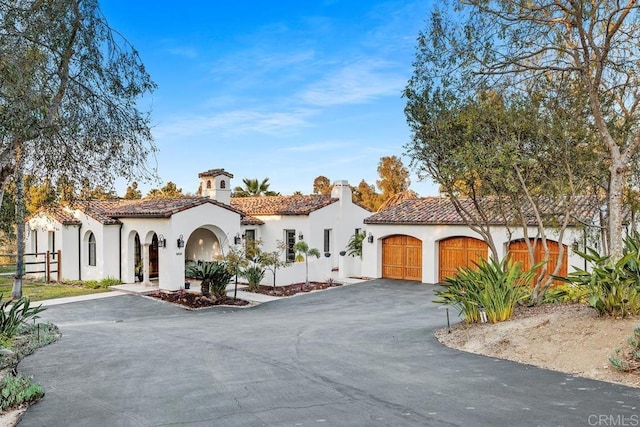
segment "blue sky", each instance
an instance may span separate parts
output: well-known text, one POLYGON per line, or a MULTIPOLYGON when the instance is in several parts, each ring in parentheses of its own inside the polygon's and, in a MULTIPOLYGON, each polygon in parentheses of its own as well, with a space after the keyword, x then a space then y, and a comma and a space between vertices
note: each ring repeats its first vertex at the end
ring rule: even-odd
MULTIPOLYGON (((173 2, 112 0, 102 2, 101 7, 109 23, 135 46, 158 88, 150 99, 155 142, 158 148, 157 169, 162 182, 173 181, 187 193, 197 190, 199 172, 213 168, 223 168, 235 175, 232 185, 241 185, 243 178, 269 178, 272 190, 287 194, 299 190, 306 194, 311 192, 314 178, 323 174, 331 180, 345 179, 355 186, 363 179, 373 185, 378 177, 376 168, 381 156, 402 155, 410 136, 403 111, 405 100, 400 96, 412 71, 415 41, 431 7, 429 1, 407 0, 376 1, 336 0, 209 1, 173 2)), ((436 187, 430 182, 422 182, 412 173, 412 189, 423 196, 437 194, 436 187)), ((120 181, 116 188, 121 195, 126 184, 120 181)), ((144 193, 150 188, 155 185, 142 185, 144 193)), ((402 158, 407 167, 410 160, 402 158)))

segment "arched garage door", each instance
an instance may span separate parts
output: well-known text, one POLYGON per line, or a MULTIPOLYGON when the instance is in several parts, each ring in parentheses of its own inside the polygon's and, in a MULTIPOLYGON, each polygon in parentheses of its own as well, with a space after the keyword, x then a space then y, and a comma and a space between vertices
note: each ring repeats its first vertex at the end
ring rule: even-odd
MULTIPOLYGON (((508 248, 510 259, 522 262, 522 266, 523 270, 527 270, 531 267, 527 245, 525 240, 518 240, 510 243, 508 248)), ((547 240, 547 246, 549 250, 549 261, 546 265, 547 274, 552 274, 559 260, 559 251, 560 247, 558 242, 547 240)), ((540 240, 535 241, 531 238, 531 245, 535 243, 534 254, 534 263, 542 262, 545 258, 544 252, 544 248, 540 240)), ((564 245, 563 257, 560 269, 557 275, 566 277, 567 273, 568 246, 564 245)))
POLYGON ((387 278, 409 280, 422 281, 422 242, 418 239, 404 235, 393 235, 382 240, 382 277, 387 278))
POLYGON ((453 237, 439 241, 439 281, 444 282, 445 278, 455 276, 458 268, 473 267, 477 261, 481 258, 488 259, 488 245, 482 240, 469 237, 453 237))

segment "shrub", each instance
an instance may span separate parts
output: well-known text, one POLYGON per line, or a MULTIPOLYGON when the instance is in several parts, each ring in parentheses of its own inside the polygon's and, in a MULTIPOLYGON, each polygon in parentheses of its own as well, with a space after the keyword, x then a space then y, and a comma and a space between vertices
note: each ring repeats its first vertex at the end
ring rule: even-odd
POLYGON ((586 303, 588 297, 589 291, 586 287, 577 285, 570 283, 564 283, 566 284, 557 285, 549 288, 545 293, 542 302, 543 304, 554 303, 586 303))
POLYGON ((32 379, 21 375, 5 375, 0 381, 0 409, 3 411, 13 407, 16 407, 25 403, 34 402, 40 399, 44 394, 42 387, 38 384, 32 383, 32 379))
POLYGON ((347 244, 347 249, 346 254, 354 257, 357 256, 362 258, 362 251, 363 243, 366 237, 366 232, 362 231, 363 232, 358 232, 353 234, 350 238, 347 244))
POLYGON ((17 333, 18 329, 22 323, 31 318, 37 318, 39 313, 46 309, 41 306, 31 307, 29 298, 23 297, 12 303, 11 299, 2 302, 3 295, 0 293, 0 334, 8 338, 12 338, 17 333))
POLYGON ((256 291, 258 288, 260 283, 265 275, 265 270, 257 265, 253 265, 255 266, 250 266, 244 269, 241 274, 243 277, 247 279, 249 286, 250 291, 256 291))
POLYGON ((114 277, 109 276, 103 279, 99 282, 99 286, 103 288, 108 288, 108 287, 122 284, 122 281, 114 277))
POLYGON ((20 328, 16 339, 3 339, 0 335, 0 345, 4 347, 9 348, 14 352, 10 355, 0 355, 0 370, 16 365, 21 359, 35 351, 35 350, 58 340, 60 336, 60 332, 56 325, 48 323, 39 323, 37 324, 27 323, 20 328))
POLYGON ((533 278, 534 270, 522 271, 521 263, 516 263, 503 259, 500 263, 492 259, 488 261, 480 259, 475 268, 459 268, 456 277, 447 278, 444 284, 444 289, 434 292, 441 299, 433 301, 437 303, 451 305, 458 309, 467 323, 477 323, 480 319, 480 307, 484 309, 489 322, 494 323, 511 318, 516 305, 530 296, 530 289, 526 284, 533 278))
POLYGON ((623 357, 620 349, 616 349, 616 355, 608 358, 612 366, 619 370, 626 372, 631 372, 640 373, 640 326, 637 326, 634 330, 632 336, 628 338, 627 342, 631 348, 627 354, 623 357))
POLYGON ((233 273, 229 271, 224 263, 215 261, 213 262, 204 262, 198 265, 189 266, 187 272, 189 276, 202 281, 201 287, 201 291, 203 295, 207 296, 213 293, 214 297, 218 299, 226 297, 226 287, 233 277, 233 273))
POLYGON ((568 275, 565 281, 577 285, 584 286, 587 290, 587 303, 601 315, 609 315, 619 317, 624 317, 631 315, 640 314, 640 237, 636 231, 624 240, 623 257, 614 263, 609 256, 602 256, 589 247, 586 252, 575 252, 591 264, 591 272, 578 269, 568 275))

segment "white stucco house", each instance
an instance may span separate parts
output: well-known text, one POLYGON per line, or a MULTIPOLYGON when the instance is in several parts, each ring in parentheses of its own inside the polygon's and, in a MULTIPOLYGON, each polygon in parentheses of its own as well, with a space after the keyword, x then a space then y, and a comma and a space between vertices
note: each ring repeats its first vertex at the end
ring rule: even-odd
MULTIPOLYGON (((474 261, 481 257, 487 259, 489 255, 489 246, 464 221, 448 198, 438 197, 427 197, 405 200, 367 218, 364 222, 368 236, 363 245, 362 275, 374 278, 383 277, 433 283, 442 282, 445 277, 454 275, 458 267, 472 266, 474 261)), ((570 265, 584 267, 584 260, 575 254, 571 248, 577 246, 584 248, 586 237, 584 225, 594 221, 598 207, 589 197, 578 200, 574 215, 564 234, 562 241, 558 241, 558 233, 552 229, 546 230, 550 257, 549 270, 559 258, 560 244, 564 247, 559 275, 566 274, 570 265)), ((509 253, 515 260, 522 261, 524 268, 528 268, 530 264, 522 227, 506 227, 504 221, 497 217, 491 220, 491 231, 500 259, 509 253)), ((535 263, 544 259, 542 244, 537 244, 535 263)), ((527 236, 537 236, 533 220, 527 236)))
MULTIPOLYGON (((101 279, 111 277, 119 279, 125 283, 134 283, 137 269, 142 269, 145 284, 157 283, 160 289, 177 290, 185 284, 185 267, 190 263, 213 260, 234 244, 242 245, 249 239, 261 239, 264 250, 275 250, 277 241, 284 241, 287 247, 282 256, 291 260, 296 256, 292 252, 292 245, 302 239, 325 254, 310 270, 310 280, 325 280, 338 264, 337 253, 344 249, 348 240, 371 213, 352 201, 350 186, 346 181, 337 181, 330 196, 313 195, 303 196, 269 196, 242 198, 231 198, 231 180, 234 176, 223 169, 213 169, 199 174, 202 196, 165 199, 119 200, 77 202, 72 206, 55 206, 42 210, 28 219, 25 226, 26 252, 43 254, 27 258, 27 262, 41 259, 45 253, 55 254, 60 278, 72 280, 101 279)), ((288 284, 300 280, 300 265, 295 265, 278 273, 278 284, 288 284)), ((26 273, 41 274, 35 264, 27 264, 26 273)), ((270 283, 270 278, 265 277, 265 283, 270 283)))

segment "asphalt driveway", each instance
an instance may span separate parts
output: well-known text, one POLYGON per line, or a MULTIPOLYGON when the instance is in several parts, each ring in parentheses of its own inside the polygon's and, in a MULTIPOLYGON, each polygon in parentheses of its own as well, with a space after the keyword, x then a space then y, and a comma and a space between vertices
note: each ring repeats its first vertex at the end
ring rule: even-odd
POLYGON ((445 312, 431 303, 433 287, 406 282, 379 280, 263 304, 249 309, 217 308, 193 312, 138 296, 123 296, 50 307, 42 317, 59 325, 64 336, 59 342, 41 349, 21 362, 19 372, 34 376, 45 388, 46 396, 26 412, 19 426, 165 426, 169 425, 214 426, 439 426, 443 425, 494 426, 559 425, 571 426, 640 425, 640 390, 580 378, 505 361, 460 352, 439 345, 432 332, 446 324, 445 312))

